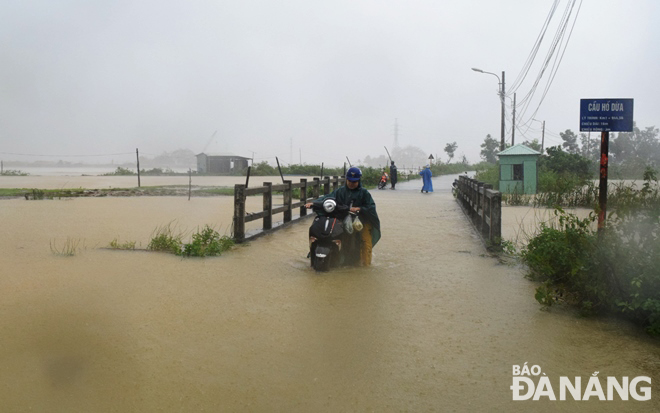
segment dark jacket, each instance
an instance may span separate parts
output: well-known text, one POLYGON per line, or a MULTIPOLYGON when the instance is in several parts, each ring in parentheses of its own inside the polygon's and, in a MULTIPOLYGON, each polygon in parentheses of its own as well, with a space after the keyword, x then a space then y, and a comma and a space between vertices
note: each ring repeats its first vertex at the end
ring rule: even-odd
POLYGON ((390 177, 391 183, 396 184, 398 180, 397 172, 397 168, 396 165, 392 164, 390 167, 390 177))
POLYGON ((376 209, 376 205, 371 195, 368 190, 362 187, 361 182, 356 189, 352 190, 345 185, 340 187, 331 193, 321 198, 332 197, 336 199, 338 203, 355 207, 360 207, 360 212, 358 215, 360 219, 371 224, 372 245, 375 246, 381 236, 380 229, 380 221, 376 209))

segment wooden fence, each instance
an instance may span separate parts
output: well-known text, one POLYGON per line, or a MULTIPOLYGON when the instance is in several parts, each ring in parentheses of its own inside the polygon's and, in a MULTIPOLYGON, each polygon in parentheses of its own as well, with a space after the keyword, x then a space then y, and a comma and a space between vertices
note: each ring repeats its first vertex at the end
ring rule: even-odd
POLYGON ((487 244, 491 246, 499 245, 501 241, 501 209, 502 196, 500 192, 492 189, 492 185, 481 182, 466 176, 459 176, 457 191, 457 198, 478 231, 487 244))
POLYGON ((345 178, 336 176, 331 177, 327 176, 323 178, 314 178, 312 182, 308 182, 307 179, 301 179, 299 183, 293 183, 289 180, 284 180, 283 184, 274 185, 270 182, 264 182, 262 186, 246 188, 244 184, 235 184, 234 196, 233 238, 236 243, 240 243, 278 228, 292 221, 294 208, 299 208, 299 219, 307 216, 307 210, 304 205, 309 201, 319 198, 321 194, 325 195, 336 189, 343 184, 345 178), (261 194, 263 198, 263 207, 261 211, 255 212, 246 212, 246 197, 261 194), (245 224, 259 219, 263 219, 262 230, 246 237, 245 224), (283 205, 273 205, 273 191, 283 193, 283 205), (273 227, 273 215, 283 213, 282 225, 273 227), (293 189, 300 189, 300 196, 298 202, 293 202, 293 189), (311 188, 311 198, 308 198, 308 193, 311 188))

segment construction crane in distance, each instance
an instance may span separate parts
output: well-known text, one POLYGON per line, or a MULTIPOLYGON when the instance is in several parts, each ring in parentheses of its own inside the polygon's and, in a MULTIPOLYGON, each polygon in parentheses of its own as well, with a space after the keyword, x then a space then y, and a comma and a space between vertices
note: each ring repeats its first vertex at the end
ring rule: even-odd
POLYGON ((200 153, 205 153, 208 148, 212 142, 215 137, 217 133, 217 130, 213 132, 213 133, 206 144, 203 149, 200 153))

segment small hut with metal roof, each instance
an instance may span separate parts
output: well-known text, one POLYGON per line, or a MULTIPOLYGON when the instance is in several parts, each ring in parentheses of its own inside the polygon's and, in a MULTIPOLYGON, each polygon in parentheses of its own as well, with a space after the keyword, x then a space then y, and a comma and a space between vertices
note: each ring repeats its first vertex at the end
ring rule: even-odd
POLYGON ((499 190, 503 193, 533 194, 537 193, 538 172, 537 167, 538 159, 541 153, 522 144, 518 144, 498 153, 500 166, 500 177, 499 190))
POLYGON ((204 153, 196 154, 197 162, 197 173, 202 174, 216 175, 225 174, 229 174, 234 172, 241 171, 247 167, 250 158, 232 155, 208 155, 204 153))

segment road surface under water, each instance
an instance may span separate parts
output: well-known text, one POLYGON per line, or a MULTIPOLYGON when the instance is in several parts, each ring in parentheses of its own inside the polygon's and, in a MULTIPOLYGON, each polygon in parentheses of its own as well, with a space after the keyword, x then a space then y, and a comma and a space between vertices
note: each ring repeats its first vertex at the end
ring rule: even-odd
POLYGON ((397 190, 372 191, 381 218, 383 238, 374 250, 374 264, 368 268, 344 268, 318 275, 310 269, 306 256, 309 219, 263 237, 216 258, 184 259, 161 253, 104 249, 114 239, 135 242, 144 249, 156 227, 170 223, 185 232, 208 223, 226 233, 232 214, 232 197, 196 198, 174 197, 96 198, 33 201, 0 199, 1 246, 0 305, 0 398, 3 412, 28 411, 56 412, 199 411, 460 411, 659 411, 660 350, 657 343, 627 324, 609 319, 581 319, 568 310, 541 311, 533 296, 536 284, 524 279, 522 269, 501 264, 486 252, 449 192, 452 176, 435 179, 435 194, 420 194, 421 181, 397 184, 397 190), (582 376, 583 385, 596 370, 604 377, 652 377, 651 401, 571 401, 512 401, 512 365, 539 365, 555 386, 561 376, 582 376), (56 256, 51 249, 62 249, 67 240, 80 240, 74 257, 56 256))

